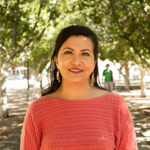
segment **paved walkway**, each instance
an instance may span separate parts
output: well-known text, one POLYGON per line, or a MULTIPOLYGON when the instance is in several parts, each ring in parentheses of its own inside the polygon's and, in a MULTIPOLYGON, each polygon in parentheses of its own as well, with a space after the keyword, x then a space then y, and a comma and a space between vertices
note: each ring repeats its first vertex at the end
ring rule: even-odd
MULTIPOLYGON (((26 102, 26 97, 22 97, 21 95, 17 97, 16 98, 16 99, 9 97, 9 101, 8 101, 10 109, 10 114, 11 116, 7 119, 0 121, 0 135, 2 135, 2 130, 6 130, 10 129, 11 133, 9 132, 8 136, 7 136, 0 141, 0 150, 19 150, 20 144, 20 138, 22 126, 23 118, 24 120, 24 115, 26 111, 28 106, 29 106, 30 102, 26 102)), ((126 94, 122 92, 117 94, 121 94, 124 97, 129 108, 131 113, 135 128, 137 139, 138 146, 138 150, 150 150, 150 116, 147 116, 149 115, 141 113, 143 112, 138 108, 145 105, 144 110, 147 105, 149 101, 150 104, 150 96, 149 96, 146 98, 141 98, 134 93, 139 93, 139 91, 131 91, 132 94, 128 93, 129 96, 128 97, 126 92, 126 94), (144 103, 140 102, 144 100, 144 103)))

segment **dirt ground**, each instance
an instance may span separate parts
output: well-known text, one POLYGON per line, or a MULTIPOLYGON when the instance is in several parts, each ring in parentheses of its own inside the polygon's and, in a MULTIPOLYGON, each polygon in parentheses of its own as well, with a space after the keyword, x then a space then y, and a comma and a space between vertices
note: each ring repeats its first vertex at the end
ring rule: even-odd
POLYGON ((17 128, 17 127, 22 125, 23 123, 25 114, 27 109, 29 105, 32 101, 30 99, 30 102, 27 102, 27 100, 26 96, 21 96, 23 95, 18 96, 14 95, 12 96, 8 96, 8 103, 9 113, 9 117, 7 118, 2 119, 1 117, 0 122, 0 141, 7 137, 8 134, 17 128))

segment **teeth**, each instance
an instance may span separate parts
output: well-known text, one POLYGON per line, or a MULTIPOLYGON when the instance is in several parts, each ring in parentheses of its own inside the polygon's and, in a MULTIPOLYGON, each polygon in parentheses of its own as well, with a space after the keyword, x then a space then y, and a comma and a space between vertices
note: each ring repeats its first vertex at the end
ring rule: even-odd
POLYGON ((81 70, 69 69, 72 71, 77 71, 75 72, 83 71, 81 70))

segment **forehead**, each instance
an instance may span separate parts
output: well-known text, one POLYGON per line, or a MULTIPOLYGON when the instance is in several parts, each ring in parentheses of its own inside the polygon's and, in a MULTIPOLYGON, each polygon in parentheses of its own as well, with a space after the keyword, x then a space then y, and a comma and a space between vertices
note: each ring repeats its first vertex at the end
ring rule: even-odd
POLYGON ((91 39, 85 36, 81 35, 77 36, 73 35, 74 36, 70 36, 62 45, 60 49, 66 47, 66 46, 72 48, 76 48, 74 49, 78 48, 81 49, 90 48, 88 49, 93 50, 93 43, 91 39))

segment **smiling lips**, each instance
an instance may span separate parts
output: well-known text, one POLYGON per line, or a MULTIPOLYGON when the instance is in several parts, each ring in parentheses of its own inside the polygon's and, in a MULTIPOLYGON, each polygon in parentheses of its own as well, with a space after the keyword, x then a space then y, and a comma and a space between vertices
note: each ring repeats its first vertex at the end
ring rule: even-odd
POLYGON ((73 69, 69 69, 69 71, 75 74, 81 73, 83 70, 75 68, 71 68, 73 69))

